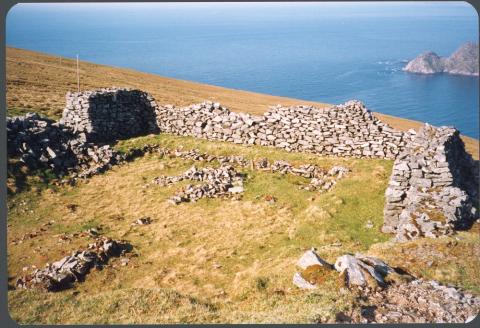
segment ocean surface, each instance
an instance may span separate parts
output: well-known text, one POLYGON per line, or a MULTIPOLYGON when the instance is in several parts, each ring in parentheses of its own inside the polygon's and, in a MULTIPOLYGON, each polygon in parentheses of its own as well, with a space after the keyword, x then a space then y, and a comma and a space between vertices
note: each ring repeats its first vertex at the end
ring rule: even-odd
POLYGON ((371 110, 406 118, 428 122, 434 125, 454 125, 465 135, 479 138, 479 77, 443 75, 425 76, 407 73, 401 70, 408 60, 425 51, 432 50, 443 56, 448 56, 466 41, 478 41, 478 15, 468 3, 261 3, 253 4, 211 3, 201 4, 180 4, 20 4, 12 8, 7 16, 6 45, 70 57, 79 54, 81 60, 129 68, 171 77, 238 89, 328 103, 341 103, 351 99, 362 100, 371 110))

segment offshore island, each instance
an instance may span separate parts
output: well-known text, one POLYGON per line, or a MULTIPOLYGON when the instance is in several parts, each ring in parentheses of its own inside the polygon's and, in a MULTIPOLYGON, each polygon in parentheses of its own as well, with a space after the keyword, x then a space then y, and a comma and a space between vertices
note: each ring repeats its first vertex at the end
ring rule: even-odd
POLYGON ((418 56, 407 63, 403 70, 410 73, 427 74, 445 73, 457 75, 478 76, 479 74, 479 46, 475 43, 470 42, 461 46, 452 54, 448 57, 440 57, 434 51, 429 51, 418 56))

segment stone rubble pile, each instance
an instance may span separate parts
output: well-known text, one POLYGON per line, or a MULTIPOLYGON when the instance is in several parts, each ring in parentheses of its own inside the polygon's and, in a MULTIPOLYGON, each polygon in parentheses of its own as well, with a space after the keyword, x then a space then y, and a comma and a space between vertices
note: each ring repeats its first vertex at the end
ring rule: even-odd
POLYGON ((243 175, 237 172, 233 166, 227 164, 223 164, 218 168, 213 168, 209 167, 199 169, 193 166, 181 175, 177 176, 161 176, 153 179, 152 183, 164 186, 169 185, 184 180, 198 181, 203 183, 195 185, 188 185, 168 200, 176 205, 182 202, 194 202, 202 198, 214 198, 224 196, 229 196, 243 192, 243 175))
POLYGON ((84 147, 78 147, 73 149, 73 152, 77 158, 81 159, 70 175, 70 180, 83 179, 88 178, 96 174, 102 173, 110 169, 115 165, 123 163, 126 159, 124 155, 117 152, 109 145, 84 144, 84 147))
POLYGON ((442 285, 436 281, 425 281, 421 279, 417 279, 400 269, 391 267, 380 259, 360 254, 339 256, 333 266, 319 257, 313 249, 308 251, 298 260, 297 264, 303 271, 294 275, 293 282, 298 288, 310 290, 318 288, 318 280, 309 282, 309 277, 304 277, 314 269, 321 274, 325 275, 330 271, 338 271, 341 278, 345 278, 345 285, 354 293, 358 295, 357 299, 356 310, 350 317, 342 319, 347 322, 370 323, 402 323, 465 322, 471 320, 477 315, 480 309, 480 298, 468 293, 465 293, 454 287, 442 285))
POLYGON ((386 288, 379 291, 375 291, 371 289, 363 289, 360 293, 361 297, 367 300, 363 302, 358 315, 359 322, 368 323, 464 323, 473 320, 478 314, 480 310, 480 298, 468 293, 464 293, 457 288, 441 285, 436 281, 431 280, 427 281, 420 279, 416 279, 409 283, 393 284, 386 288))
POLYGON ((121 161, 122 159, 120 155, 113 151, 111 147, 107 145, 101 146, 95 144, 83 142, 67 128, 59 123, 36 114, 29 113, 24 116, 10 117, 7 118, 7 149, 9 157, 17 157, 31 169, 50 168, 56 175, 63 176, 75 172, 74 176, 85 177, 95 173, 102 172, 121 161))
MULTIPOLYGON (((177 157, 189 160, 210 162, 217 161, 221 164, 227 164, 238 165, 242 167, 249 167, 253 169, 272 172, 278 172, 284 174, 290 174, 306 178, 311 179, 309 185, 300 188, 311 191, 327 191, 333 187, 337 181, 343 178, 350 170, 341 166, 334 166, 328 171, 314 164, 303 164, 296 167, 286 161, 280 160, 276 160, 271 163, 265 158, 250 161, 241 156, 218 156, 201 153, 195 149, 183 151, 179 149, 172 149, 161 147, 157 145, 146 145, 138 152, 142 154, 149 153, 158 153, 163 156, 172 157, 177 157)), ((165 185, 169 185, 180 181, 178 177, 159 177, 155 184, 165 185)))
POLYGON ((313 191, 327 191, 333 187, 339 179, 343 178, 345 174, 349 172, 347 168, 339 166, 334 166, 328 172, 315 165, 311 164, 304 164, 296 168, 286 161, 278 160, 273 162, 270 167, 267 160, 262 160, 259 164, 265 169, 270 168, 270 172, 279 172, 283 174, 290 174, 311 179, 309 185, 301 188, 303 189, 313 191))
POLYGON ((457 130, 447 127, 436 128, 427 124, 422 127, 394 162, 393 170, 388 187, 385 192, 386 200, 384 211, 384 224, 381 231, 388 233, 394 233, 397 241, 405 241, 421 237, 437 237, 441 235, 450 234, 456 230, 468 228, 478 216, 476 208, 478 204, 478 168, 469 154, 465 151, 463 143, 457 130))
POLYGON ((128 249, 128 244, 122 241, 116 241, 106 237, 98 237, 94 243, 90 244, 86 250, 78 250, 56 262, 51 263, 47 263, 44 269, 36 269, 30 274, 18 279, 16 283, 16 288, 39 288, 48 291, 60 291, 71 287, 74 282, 83 281, 85 277, 92 267, 100 267, 108 262, 110 257, 123 255, 128 249))
POLYGON ((161 131, 180 135, 232 142, 240 144, 250 144, 279 147, 289 151, 299 151, 327 155, 354 157, 381 158, 394 158, 405 146, 404 133, 393 129, 377 119, 370 113, 360 101, 350 101, 342 105, 335 106, 328 108, 318 108, 307 106, 285 107, 277 106, 272 108, 262 116, 256 116, 248 114, 232 112, 218 103, 206 102, 185 107, 179 108, 170 105, 158 107, 156 112, 158 125, 161 131))
MULTIPOLYGON (((333 187, 349 170, 341 166, 333 166, 328 172, 318 166, 311 164, 304 164, 297 167, 293 166, 289 162, 281 160, 277 160, 271 163, 265 158, 250 161, 241 156, 218 156, 200 153, 197 149, 183 151, 179 149, 173 149, 161 147, 157 145, 145 145, 142 149, 138 150, 135 155, 149 153, 157 153, 167 157, 206 162, 210 162, 217 161, 223 166, 237 165, 265 171, 276 172, 295 175, 311 179, 309 184, 299 188, 311 191, 327 191, 333 187)), ((177 204, 181 202, 190 201, 205 197, 214 197, 215 194, 224 195, 223 188, 214 188, 211 186, 205 186, 201 187, 189 185, 182 194, 175 195, 170 200, 177 204), (192 195, 197 193, 197 197, 192 195)), ((212 176, 201 171, 194 166, 183 174, 178 176, 160 176, 153 179, 152 184, 163 186, 168 186, 184 180, 188 180, 199 181, 198 177, 204 177, 213 178, 212 176)), ((238 180, 232 187, 228 189, 229 193, 234 194, 243 192, 243 184, 238 180)), ((207 168, 210 172, 215 172, 215 169, 207 168)), ((240 174, 236 173, 238 178, 240 174)), ((225 181, 227 184, 231 182, 225 181)))
POLYGON ((60 122, 68 127, 84 141, 100 143, 107 142, 153 133, 160 132, 156 123, 155 110, 158 106, 152 96, 145 92, 139 90, 110 88, 98 90, 72 93, 68 92, 66 95, 66 105, 63 111, 60 122))

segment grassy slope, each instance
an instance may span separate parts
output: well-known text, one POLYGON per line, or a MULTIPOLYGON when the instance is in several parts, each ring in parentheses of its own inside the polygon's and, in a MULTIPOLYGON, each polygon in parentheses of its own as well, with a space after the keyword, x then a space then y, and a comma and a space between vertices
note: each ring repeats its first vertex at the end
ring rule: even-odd
POLYGON ((172 205, 164 201, 181 186, 142 188, 157 175, 179 173, 196 163, 150 155, 97 176, 75 187, 34 189, 9 197, 9 243, 53 220, 53 224, 38 236, 17 245, 8 244, 8 270, 10 278, 20 275, 23 267, 32 264, 40 267, 67 254, 71 251, 89 243, 89 237, 76 237, 69 243, 59 243, 57 234, 79 232, 94 226, 101 227, 104 234, 131 242, 138 257, 133 257, 127 267, 120 266, 118 260, 112 260, 114 266, 89 275, 84 283, 64 292, 48 294, 28 291, 9 291, 9 307, 13 318, 23 323, 91 323, 234 322, 312 322, 334 318, 336 312, 351 309, 352 295, 340 293, 334 281, 329 281, 316 292, 302 292, 293 287, 291 281, 297 259, 307 248, 317 247, 320 255, 329 261, 346 252, 362 252, 377 255, 422 277, 454 283, 474 292, 480 293, 478 229, 451 237, 400 244, 391 244, 387 235, 381 233, 383 197, 392 163, 384 160, 363 160, 324 158, 312 155, 286 153, 280 150, 258 147, 249 147, 168 135, 134 138, 117 144, 119 150, 149 142, 171 147, 182 145, 187 149, 194 148, 213 154, 237 154, 252 158, 284 159, 296 164, 308 162, 327 168, 333 165, 345 165, 353 171, 326 194, 319 194, 298 189, 305 179, 244 170, 247 175, 243 200, 205 199, 193 204, 172 205), (132 221, 142 216, 150 216, 154 222, 148 226, 131 226, 132 221), (267 204, 262 198, 268 194, 277 197, 277 203, 267 204), (79 205, 74 213, 67 208, 68 203, 79 205), (369 219, 375 225, 371 230, 364 227, 369 219))
MULTIPOLYGON (((97 176, 75 187, 47 188, 42 183, 8 197, 8 273, 12 283, 26 265, 43 266, 90 242, 88 237, 73 238, 71 242, 59 242, 59 234, 79 232, 98 225, 106 236, 126 239, 133 244, 136 257, 132 257, 128 266, 121 266, 118 260, 112 260, 113 266, 100 271, 95 271, 73 289, 58 293, 44 293, 32 291, 9 291, 9 307, 12 317, 22 323, 153 323, 176 322, 314 322, 334 318, 337 311, 347 311, 352 305, 351 294, 338 291, 335 281, 329 281, 316 292, 298 291, 291 283, 296 261, 303 251, 314 246, 322 257, 332 262, 340 254, 359 251, 380 256, 420 276, 453 283, 480 294, 478 227, 453 237, 418 241, 400 245, 389 243, 388 236, 380 232, 385 189, 392 165, 392 161, 327 158, 305 154, 288 153, 278 149, 244 146, 162 134, 123 141, 115 146, 121 150, 151 142, 170 147, 183 146, 187 149, 196 148, 212 154, 236 154, 251 158, 284 159, 296 164, 315 163, 326 168, 337 164, 349 167, 353 171, 326 194, 319 194, 298 189, 298 185, 306 182, 301 178, 243 170, 248 175, 242 200, 205 199, 193 204, 171 205, 164 201, 182 185, 143 188, 146 182, 159 175, 180 173, 195 163, 150 155, 97 176), (42 227, 46 229, 37 236, 16 245, 10 242, 42 227), (134 220, 144 215, 152 217, 153 223, 148 226, 130 226, 134 220), (278 197, 277 203, 267 204, 262 198, 268 194, 278 197), (68 203, 79 205, 74 213, 67 208, 68 203), (364 227, 368 219, 375 225, 371 230, 364 227), (52 220, 50 227, 43 225, 52 220)), ((89 64, 81 64, 91 68, 88 88, 116 84, 148 89, 162 102, 184 104, 204 100, 210 92, 220 101, 233 108, 237 98, 237 111, 258 106, 259 113, 267 104, 287 101, 274 97, 241 92, 162 78, 153 75, 89 64), (159 93, 169 85, 169 92, 159 93), (137 84, 126 84, 130 79, 137 84)), ((22 107, 47 112, 52 108, 60 109, 67 86, 53 84, 64 69, 55 70, 51 61, 38 76, 26 73, 34 68, 22 61, 40 60, 43 55, 9 49, 9 58, 16 52, 17 64, 8 63, 9 105, 18 98, 22 107), (21 56, 34 56, 20 60, 21 56)))
MULTIPOLYGON (((187 105, 208 100, 217 101, 235 111, 241 111, 259 115, 266 111, 268 106, 278 104, 289 105, 308 104, 318 106, 326 106, 326 104, 224 88, 174 79, 127 69, 89 63, 81 61, 80 65, 81 85, 82 90, 113 86, 138 88, 150 92, 157 100, 159 104, 187 105)), ((75 60, 25 50, 7 47, 7 105, 11 113, 22 113, 34 110, 52 117, 59 117, 64 107, 66 92, 76 90, 75 60)), ((403 130, 420 127, 420 122, 398 118, 376 112, 377 117, 394 127, 403 130)), ((468 137, 463 137, 468 151, 477 159, 479 158, 479 141, 468 137)))

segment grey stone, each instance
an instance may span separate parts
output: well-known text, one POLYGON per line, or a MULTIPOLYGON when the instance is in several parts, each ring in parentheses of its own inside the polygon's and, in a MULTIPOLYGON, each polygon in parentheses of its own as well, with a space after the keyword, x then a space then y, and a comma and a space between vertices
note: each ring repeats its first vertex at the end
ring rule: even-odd
POLYGON ((297 262, 297 266, 301 268, 301 269, 305 269, 310 266, 314 265, 318 265, 331 267, 331 264, 328 263, 319 257, 317 253, 312 249, 313 250, 306 251, 302 256, 297 262))
POLYGON ((302 289, 312 290, 317 288, 318 287, 314 285, 305 280, 298 272, 294 274, 293 279, 293 284, 299 288, 302 289))

